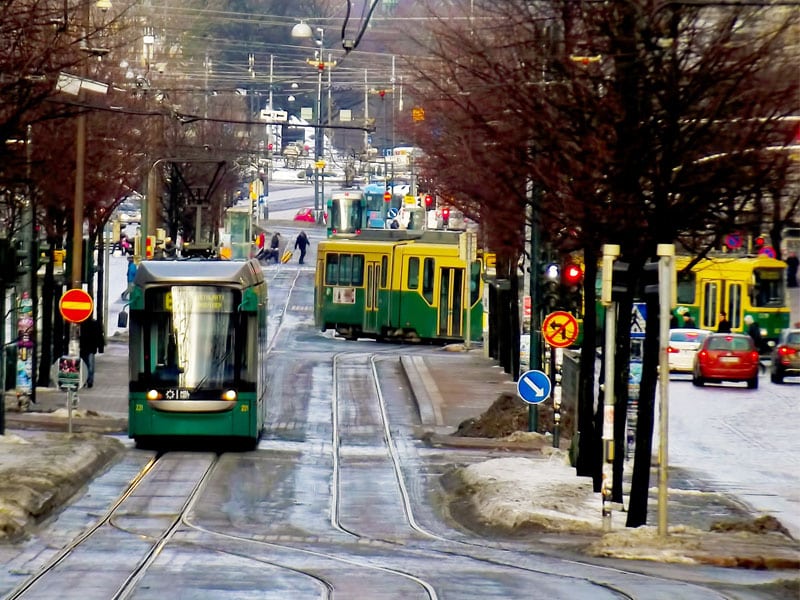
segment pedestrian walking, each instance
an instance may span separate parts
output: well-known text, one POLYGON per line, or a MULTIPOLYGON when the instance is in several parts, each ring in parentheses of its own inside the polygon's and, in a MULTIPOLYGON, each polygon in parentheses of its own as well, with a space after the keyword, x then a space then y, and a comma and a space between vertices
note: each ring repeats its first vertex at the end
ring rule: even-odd
POLYGON ((128 264, 126 274, 127 285, 126 289, 121 296, 123 300, 127 300, 133 287, 133 283, 137 270, 137 266, 134 260, 134 256, 128 256, 128 264))
POLYGON ((725 311, 721 311, 719 315, 717 333, 731 333, 731 326, 730 322, 727 318, 725 311))
POLYGON ((755 321, 751 315, 746 315, 744 318, 744 323, 746 328, 745 331, 753 340, 758 351, 761 352, 763 343, 759 324, 755 321))
POLYGON ((306 183, 311 183, 314 172, 311 166, 308 166, 305 171, 306 179, 306 183))
POLYGON ((272 237, 270 243, 271 255, 274 259, 277 264, 280 259, 280 251, 279 251, 281 240, 281 236, 280 232, 276 232, 272 237))
POLYGON ((696 329, 697 326, 690 313, 687 309, 683 314, 683 328, 689 328, 696 329))
POLYGON ((87 366, 87 378, 86 383, 87 387, 92 388, 93 386, 95 370, 95 355, 97 351, 102 349, 104 345, 103 334, 97 320, 93 318, 88 318, 80 324, 80 357, 87 366))
POLYGON ((301 230, 296 239, 294 249, 300 249, 299 264, 304 264, 304 260, 306 253, 307 247, 311 244, 305 232, 301 230))

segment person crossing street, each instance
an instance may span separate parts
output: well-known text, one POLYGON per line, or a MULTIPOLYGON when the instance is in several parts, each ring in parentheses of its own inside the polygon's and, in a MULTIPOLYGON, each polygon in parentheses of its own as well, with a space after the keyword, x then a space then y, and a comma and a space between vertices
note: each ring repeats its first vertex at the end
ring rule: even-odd
POLYGON ((303 230, 297 236, 294 248, 300 250, 299 264, 304 264, 304 259, 306 254, 307 248, 310 244, 310 242, 307 236, 303 230))

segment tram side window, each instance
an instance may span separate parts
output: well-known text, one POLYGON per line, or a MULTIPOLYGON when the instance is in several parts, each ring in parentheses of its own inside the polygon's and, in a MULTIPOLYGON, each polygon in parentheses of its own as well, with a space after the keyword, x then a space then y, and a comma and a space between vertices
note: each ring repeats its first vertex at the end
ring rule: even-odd
POLYGON ((435 263, 433 258, 425 258, 423 266, 423 277, 422 290, 423 296, 429 303, 433 303, 434 282, 435 268, 435 263))
POLYGON ((342 254, 340 257, 340 267, 338 281, 338 285, 350 285, 352 278, 352 255, 346 254, 342 254))
POLYGON ((419 258, 415 257, 410 257, 408 265, 407 288, 415 290, 419 288, 419 258))
POLYGON ((364 282, 364 255, 352 255, 352 266, 351 285, 356 286, 362 286, 364 282))
POLYGON ((363 285, 364 275, 364 255, 338 254, 332 254, 327 256, 325 280, 326 285, 357 286, 363 285))
POLYGON ((696 296, 696 278, 695 273, 691 272, 687 273, 678 273, 677 282, 676 300, 678 304, 685 304, 694 305, 696 296))
POLYGON ((388 266, 388 256, 382 256, 381 261, 381 277, 380 288, 387 288, 388 266))
POLYGON ((339 264, 339 254, 328 254, 326 258, 325 279, 325 285, 334 285, 338 284, 339 264))
POLYGON ((470 306, 474 305, 479 300, 480 284, 480 279, 481 263, 476 261, 471 264, 470 285, 470 306))
POLYGON ((754 269, 754 283, 751 301, 754 307, 774 307, 783 306, 785 302, 784 280, 783 271, 778 269, 754 269))
POLYGON ((727 314, 732 328, 737 329, 742 326, 742 321, 741 317, 742 311, 742 285, 738 284, 729 285, 728 294, 728 299, 727 314))

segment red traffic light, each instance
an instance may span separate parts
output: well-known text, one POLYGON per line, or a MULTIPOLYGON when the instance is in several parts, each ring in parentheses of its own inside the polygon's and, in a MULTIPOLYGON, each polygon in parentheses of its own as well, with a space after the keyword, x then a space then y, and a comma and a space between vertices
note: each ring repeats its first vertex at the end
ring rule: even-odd
POLYGON ((387 191, 385 191, 385 192, 383 195, 383 200, 386 202, 390 202, 392 198, 392 196, 391 192, 387 191))
POLYGON ((760 247, 764 246, 765 242, 765 238, 762 236, 760 236, 755 239, 755 245, 760 248, 760 247))
POLYGON ((430 194, 426 194, 424 198, 425 207, 427 208, 431 208, 433 204, 433 198, 430 194))
POLYGON ((448 218, 449 216, 450 209, 448 207, 444 207, 442 210, 442 215, 444 218, 448 218))
POLYGON ((581 283, 583 276, 583 271, 581 267, 574 264, 570 264, 565 267, 563 275, 563 280, 565 284, 570 285, 578 285, 581 283))

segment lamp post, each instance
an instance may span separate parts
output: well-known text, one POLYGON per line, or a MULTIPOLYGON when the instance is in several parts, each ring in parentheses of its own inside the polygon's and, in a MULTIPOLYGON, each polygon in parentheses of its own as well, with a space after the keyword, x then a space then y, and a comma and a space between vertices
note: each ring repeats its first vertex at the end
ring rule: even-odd
POLYGON ((314 209, 315 221, 320 224, 322 220, 322 200, 321 195, 325 193, 321 185, 321 174, 324 167, 324 137, 322 127, 322 77, 326 67, 333 67, 335 63, 326 63, 323 56, 324 48, 324 28, 318 27, 313 30, 307 23, 302 22, 293 26, 291 34, 293 38, 304 39, 314 39, 315 44, 319 46, 315 61, 306 61, 311 65, 317 67, 318 73, 317 90, 315 114, 315 150, 314 209))

